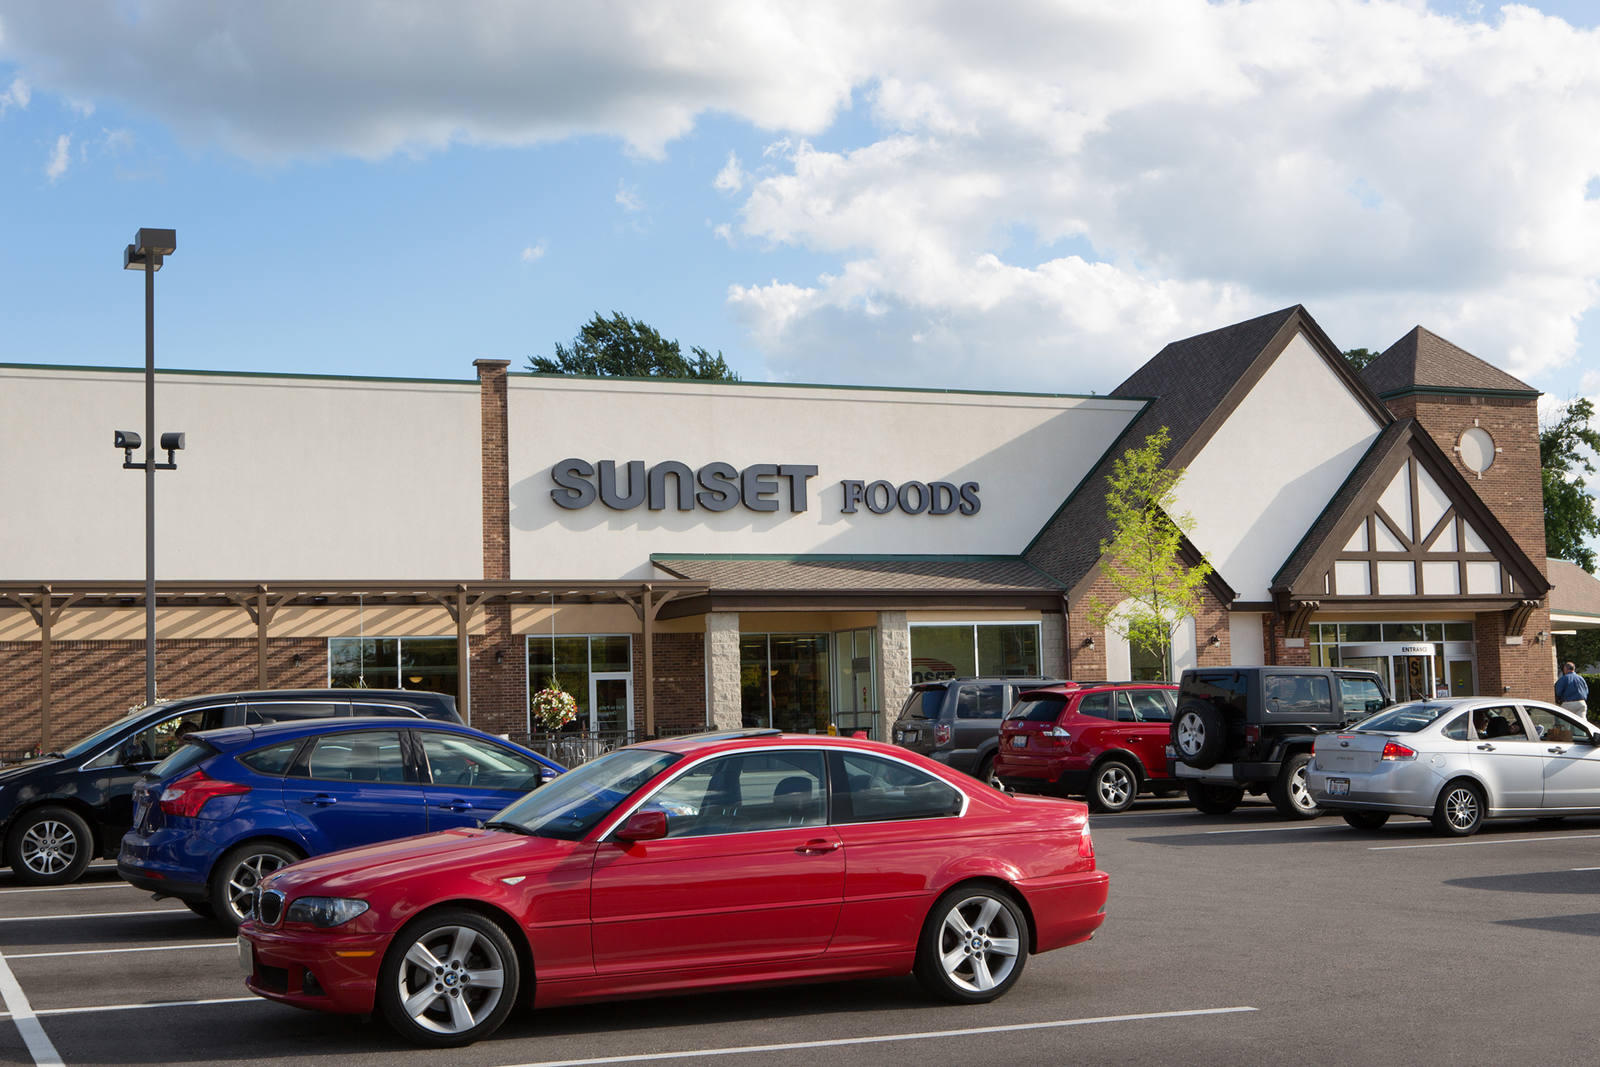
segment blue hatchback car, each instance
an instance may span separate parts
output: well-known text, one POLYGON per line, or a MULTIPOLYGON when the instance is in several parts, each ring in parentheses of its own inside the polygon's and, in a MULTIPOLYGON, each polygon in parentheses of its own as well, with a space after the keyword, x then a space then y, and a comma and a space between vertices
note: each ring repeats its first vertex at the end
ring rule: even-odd
POLYGON ((386 840, 478 823, 564 770, 559 765, 527 749, 460 724, 428 720, 365 718, 232 727, 190 734, 180 748, 141 779, 134 791, 133 829, 124 836, 118 858, 118 874, 137 887, 184 901, 194 911, 235 927, 245 919, 255 885, 269 873, 305 857, 386 840))

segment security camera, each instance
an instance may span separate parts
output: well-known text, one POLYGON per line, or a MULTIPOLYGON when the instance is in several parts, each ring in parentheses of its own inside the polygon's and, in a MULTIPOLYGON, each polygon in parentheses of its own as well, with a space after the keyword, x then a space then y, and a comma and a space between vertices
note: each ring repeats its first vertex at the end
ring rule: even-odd
POLYGON ((114 447, 126 450, 136 450, 142 446, 142 438, 140 434, 134 431, 116 430, 114 434, 114 447))

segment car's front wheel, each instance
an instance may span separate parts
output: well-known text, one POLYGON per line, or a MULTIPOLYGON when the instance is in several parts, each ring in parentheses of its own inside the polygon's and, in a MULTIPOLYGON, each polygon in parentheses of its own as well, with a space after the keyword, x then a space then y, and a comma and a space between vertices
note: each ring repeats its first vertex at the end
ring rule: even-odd
POLYGON ((1311 819, 1323 813, 1310 791, 1307 780, 1307 768, 1311 759, 1310 753, 1302 753, 1291 756, 1283 763, 1278 776, 1269 788, 1269 798, 1278 812, 1285 817, 1297 819, 1311 819))
POLYGON ((254 904, 254 891, 261 881, 273 872, 301 859, 300 855, 286 846, 272 841, 256 841, 243 844, 226 854, 213 871, 209 887, 210 895, 209 904, 216 920, 235 928, 249 917, 254 904))
POLYGON ((66 807, 45 806, 30 811, 17 820, 6 842, 6 858, 19 882, 35 885, 58 885, 77 881, 87 867, 93 853, 93 837, 86 820, 66 807))
POLYGON ((1027 920, 1012 894, 1001 888, 984 884, 953 887, 937 900, 926 919, 919 942, 914 973, 927 992, 939 999, 959 1003, 987 1003, 1004 994, 1019 978, 1027 958, 1029 931, 1027 920))
POLYGON ((503 929, 482 915, 462 909, 446 909, 426 915, 401 932, 391 944, 380 972, 377 1000, 383 1014, 395 1031, 416 1044, 439 1048, 463 1046, 490 1034, 503 1023, 516 1002, 520 981, 519 957, 503 929))
POLYGON ((1131 807, 1137 797, 1139 786, 1137 772, 1125 760, 1111 759, 1100 764, 1093 773, 1088 801, 1092 811, 1114 813, 1125 811, 1131 807))
POLYGON ((1439 795, 1431 821, 1435 829, 1440 833, 1452 836, 1469 836, 1480 828, 1485 815, 1485 800, 1481 789, 1473 783, 1463 780, 1450 782, 1439 795))
POLYGON ((992 752, 980 761, 974 776, 997 790, 1004 791, 1005 787, 1003 782, 995 772, 996 759, 992 752))

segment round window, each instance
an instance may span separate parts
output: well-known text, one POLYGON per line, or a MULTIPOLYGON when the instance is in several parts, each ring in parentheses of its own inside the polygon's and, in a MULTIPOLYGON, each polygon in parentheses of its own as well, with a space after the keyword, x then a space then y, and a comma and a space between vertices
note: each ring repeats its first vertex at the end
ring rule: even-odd
POLYGON ((1462 433, 1457 449, 1463 464, 1470 471, 1481 474, 1493 464, 1495 456, 1495 447, 1493 438, 1486 430, 1475 426, 1462 433))

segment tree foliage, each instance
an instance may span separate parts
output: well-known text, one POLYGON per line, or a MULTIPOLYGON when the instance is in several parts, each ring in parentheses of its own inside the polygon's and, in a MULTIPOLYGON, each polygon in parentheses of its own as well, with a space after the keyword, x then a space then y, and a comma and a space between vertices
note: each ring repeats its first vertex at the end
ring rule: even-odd
POLYGON ((1355 348, 1343 352, 1343 356, 1355 371, 1359 373, 1382 353, 1365 348, 1355 348))
POLYGON ((1176 627, 1184 618, 1197 614, 1201 605, 1201 588, 1212 569, 1206 561, 1191 567, 1181 559, 1182 535, 1193 524, 1188 516, 1175 514, 1176 490, 1184 472, 1165 468, 1163 458, 1171 437, 1165 427, 1148 437, 1142 447, 1129 449, 1115 461, 1105 502, 1114 533, 1100 544, 1102 573, 1120 595, 1111 604, 1091 596, 1088 617, 1092 626, 1107 628, 1128 640, 1130 645, 1156 656, 1170 671, 1172 638, 1176 627))
POLYGON ((1555 409, 1541 422, 1539 433, 1547 554, 1556 558, 1572 560, 1592 573, 1597 558, 1587 542, 1600 534, 1600 518, 1595 512, 1593 499, 1588 493, 1584 476, 1594 474, 1596 453, 1600 451, 1600 433, 1589 425, 1595 409, 1587 398, 1576 398, 1555 409))
POLYGON ((720 351, 714 356, 701 346, 691 347, 689 357, 684 356, 677 340, 666 340, 656 329, 641 321, 632 319, 614 311, 608 319, 597 311, 568 346, 557 342, 554 347, 554 357, 534 356, 529 358, 529 370, 541 373, 585 375, 609 377, 637 377, 737 381, 739 377, 729 368, 720 351))

